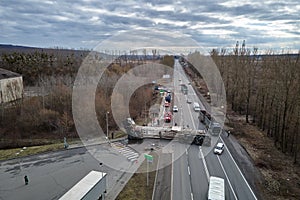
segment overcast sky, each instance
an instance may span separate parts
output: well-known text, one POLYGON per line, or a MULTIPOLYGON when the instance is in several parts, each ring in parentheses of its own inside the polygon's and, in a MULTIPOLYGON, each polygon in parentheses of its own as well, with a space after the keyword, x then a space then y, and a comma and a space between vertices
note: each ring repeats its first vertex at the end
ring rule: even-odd
POLYGON ((44 0, 0 0, 0 7, 0 43, 41 47, 59 47, 80 49, 85 48, 92 49, 100 42, 121 31, 139 29, 148 29, 152 30, 163 29, 171 32, 176 31, 182 33, 195 40, 204 48, 212 48, 233 47, 236 42, 245 40, 248 48, 255 46, 260 49, 274 49, 278 50, 282 48, 296 51, 300 50, 300 7, 299 0, 233 0, 229 1, 209 0, 184 0, 178 1, 156 0, 149 1, 144 0, 134 1, 127 0, 117 1, 91 0, 62 0, 58 1, 44 0))

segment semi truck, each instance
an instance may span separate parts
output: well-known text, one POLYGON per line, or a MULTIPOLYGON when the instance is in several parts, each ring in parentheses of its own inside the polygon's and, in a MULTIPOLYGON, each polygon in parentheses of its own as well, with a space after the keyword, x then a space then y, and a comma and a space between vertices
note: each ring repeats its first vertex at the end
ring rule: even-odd
POLYGON ((200 110, 199 115, 199 117, 198 117, 201 123, 203 123, 205 126, 207 130, 211 122, 212 118, 210 114, 205 110, 200 110))
POLYGON ((210 134, 214 136, 218 136, 222 131, 222 127, 221 127, 220 123, 216 122, 213 117, 212 117, 210 113, 209 113, 205 110, 200 110, 199 115, 199 121, 204 125, 206 129, 210 134))
POLYGON ((165 97, 165 101, 169 102, 170 104, 171 100, 171 94, 169 94, 165 97))
POLYGON ((187 95, 188 93, 188 88, 185 84, 181 84, 181 90, 183 94, 187 95))
POLYGON ((107 174, 106 173, 92 170, 83 178, 78 182, 62 196, 59 200, 67 200, 74 199, 81 200, 100 199, 104 199, 105 197, 104 196, 106 192, 106 178, 107 174))

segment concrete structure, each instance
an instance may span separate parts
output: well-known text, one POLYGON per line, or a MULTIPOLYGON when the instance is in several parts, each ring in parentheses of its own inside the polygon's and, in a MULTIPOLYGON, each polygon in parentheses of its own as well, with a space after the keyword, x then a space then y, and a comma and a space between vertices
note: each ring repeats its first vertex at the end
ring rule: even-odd
POLYGON ((7 70, 0 68, 0 103, 4 103, 13 101, 19 99, 23 97, 23 80, 21 75, 17 73, 7 70))

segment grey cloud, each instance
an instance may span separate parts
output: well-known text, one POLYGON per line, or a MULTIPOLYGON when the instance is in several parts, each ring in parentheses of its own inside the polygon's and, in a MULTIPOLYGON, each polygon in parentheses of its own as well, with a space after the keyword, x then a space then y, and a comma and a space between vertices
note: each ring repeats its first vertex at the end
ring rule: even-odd
POLYGON ((4 2, 0 0, 0 24, 3 34, 0 35, 0 43, 25 44, 44 47, 51 46, 68 46, 76 48, 85 47, 92 48, 95 43, 91 41, 103 40, 119 31, 135 28, 142 28, 163 29, 171 31, 179 31, 184 33, 190 35, 206 47, 229 46, 234 45, 236 40, 245 39, 248 44, 256 44, 261 45, 273 43, 273 47, 280 46, 276 43, 294 44, 294 48, 300 49, 299 34, 299 9, 297 10, 298 1, 294 0, 276 1, 269 3, 265 3, 261 1, 255 0, 248 4, 232 7, 221 5, 225 1, 191 0, 171 1, 153 0, 147 5, 148 1, 83 1, 79 0, 69 1, 63 0, 48 4, 44 2, 30 1, 12 0, 4 2), (261 29, 257 30, 250 26, 248 27, 242 26, 234 21, 238 16, 256 20, 252 25, 266 27, 270 26, 271 22, 279 20, 287 20, 285 23, 295 28, 290 29, 277 27, 280 31, 295 35, 295 37, 279 38, 275 38, 261 29), (214 31, 223 30, 228 32, 224 35, 215 35, 202 34, 203 31, 214 31), (164 6, 172 6, 175 11, 162 11, 155 9, 164 6), (89 11, 85 11, 84 8, 103 9, 103 13, 89 11), (188 26, 198 25, 200 23, 204 24, 195 30, 188 26), (153 23, 160 18, 164 23, 153 23), (96 17, 100 19, 97 21, 90 20, 96 17), (214 27, 209 27, 206 25, 218 25, 214 27), (285 11, 286 8, 294 12, 289 12, 285 11), (163 21, 167 19, 167 24, 163 21))

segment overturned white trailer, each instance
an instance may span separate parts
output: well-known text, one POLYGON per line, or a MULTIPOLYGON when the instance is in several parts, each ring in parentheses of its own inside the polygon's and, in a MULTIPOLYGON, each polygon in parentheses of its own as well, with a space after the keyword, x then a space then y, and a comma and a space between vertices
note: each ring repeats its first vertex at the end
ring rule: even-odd
POLYGON ((128 118, 129 119, 126 119, 124 123, 126 131, 128 135, 128 139, 132 140, 134 139, 155 138, 175 140, 182 142, 199 145, 210 146, 211 146, 211 139, 206 130, 195 130, 188 128, 182 128, 181 126, 163 127, 162 127, 140 126, 136 125, 132 119, 128 118))

